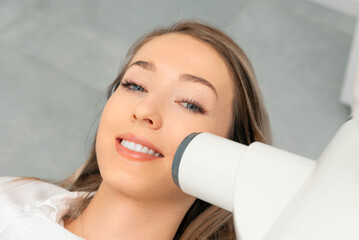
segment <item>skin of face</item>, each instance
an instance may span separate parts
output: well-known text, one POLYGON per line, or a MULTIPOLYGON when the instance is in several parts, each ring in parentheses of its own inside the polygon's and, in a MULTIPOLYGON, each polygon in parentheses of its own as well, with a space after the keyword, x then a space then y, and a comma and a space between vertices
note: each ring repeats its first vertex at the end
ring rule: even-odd
POLYGON ((103 111, 96 140, 96 149, 98 162, 103 181, 112 192, 124 194, 129 198, 139 201, 162 204, 167 201, 174 202, 191 198, 173 183, 171 172, 172 162, 177 148, 182 140, 189 134, 193 132, 209 132, 226 138, 232 119, 233 84, 226 66, 219 54, 210 46, 199 40, 184 34, 173 33, 156 37, 148 42, 136 53, 131 62, 142 61, 155 63, 155 72, 137 65, 133 65, 126 70, 122 83, 130 79, 136 84, 130 85, 131 90, 120 85, 108 100, 103 111), (149 161, 132 161, 119 154, 116 149, 116 137, 124 133, 130 133, 144 137, 157 147, 164 157, 149 161), (184 72, 204 79, 211 83, 216 90, 217 94, 209 87, 199 82, 185 81, 179 80, 179 76, 184 72), (188 100, 199 102, 205 109, 204 113, 199 112, 197 108, 190 104, 188 100))

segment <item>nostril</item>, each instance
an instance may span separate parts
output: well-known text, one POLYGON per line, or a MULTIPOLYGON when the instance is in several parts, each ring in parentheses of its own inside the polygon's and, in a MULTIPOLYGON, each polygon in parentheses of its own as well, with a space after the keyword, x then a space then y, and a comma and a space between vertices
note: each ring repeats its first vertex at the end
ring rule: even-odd
POLYGON ((152 126, 158 125, 158 119, 154 119, 155 121, 152 120, 154 116, 150 117, 152 116, 137 115, 139 114, 133 113, 131 117, 131 121, 135 122, 136 121, 143 121, 143 122, 152 126))

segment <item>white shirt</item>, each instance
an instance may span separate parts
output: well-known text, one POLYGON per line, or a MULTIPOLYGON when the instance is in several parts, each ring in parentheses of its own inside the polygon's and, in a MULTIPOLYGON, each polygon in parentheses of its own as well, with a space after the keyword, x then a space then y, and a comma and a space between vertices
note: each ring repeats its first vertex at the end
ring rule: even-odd
POLYGON ((64 224, 62 218, 69 208, 67 201, 78 197, 86 193, 80 192, 71 192, 65 189, 55 185, 41 181, 31 180, 10 182, 15 177, 0 177, 0 240, 49 240, 53 239, 80 240, 84 239, 72 233, 64 228, 64 224))

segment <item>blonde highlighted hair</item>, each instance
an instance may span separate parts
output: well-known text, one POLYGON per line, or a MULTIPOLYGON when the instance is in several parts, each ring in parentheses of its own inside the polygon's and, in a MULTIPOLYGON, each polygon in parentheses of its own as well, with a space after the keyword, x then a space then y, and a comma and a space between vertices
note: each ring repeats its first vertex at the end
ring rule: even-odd
MULTIPOLYGON (((152 39, 161 35, 175 33, 188 35, 199 40, 215 49, 225 62, 234 83, 234 97, 232 105, 233 117, 229 135, 228 138, 247 145, 255 141, 271 144, 271 137, 269 119, 263 103, 262 96, 259 89, 252 66, 242 49, 229 37, 225 33, 214 27, 202 22, 196 21, 182 21, 176 23, 169 27, 157 29, 140 38, 129 50, 126 63, 122 68, 118 76, 108 89, 108 99, 112 93, 120 84, 124 74, 128 67, 132 59, 141 47, 152 39)), ((174 239, 183 239, 187 240, 202 239, 236 239, 234 228, 232 213, 203 201, 197 198, 196 200, 187 212, 180 225, 175 235, 174 239)), ((102 180, 97 161, 94 141, 90 155, 85 163, 74 173, 66 179, 57 184, 71 191, 85 191, 89 193, 86 197, 75 202, 66 216, 71 220, 76 219, 86 207, 92 198, 91 193, 98 189, 102 180)))

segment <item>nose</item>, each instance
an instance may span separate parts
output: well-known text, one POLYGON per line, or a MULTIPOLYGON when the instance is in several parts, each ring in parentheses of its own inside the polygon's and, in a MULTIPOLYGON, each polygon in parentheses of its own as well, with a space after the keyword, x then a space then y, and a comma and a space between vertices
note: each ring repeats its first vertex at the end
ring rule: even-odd
POLYGON ((152 129, 159 129, 162 125, 162 119, 161 115, 160 110, 161 105, 159 101, 155 101, 155 99, 146 98, 148 99, 144 99, 136 105, 131 116, 131 121, 135 123, 143 124, 148 127, 152 129))

